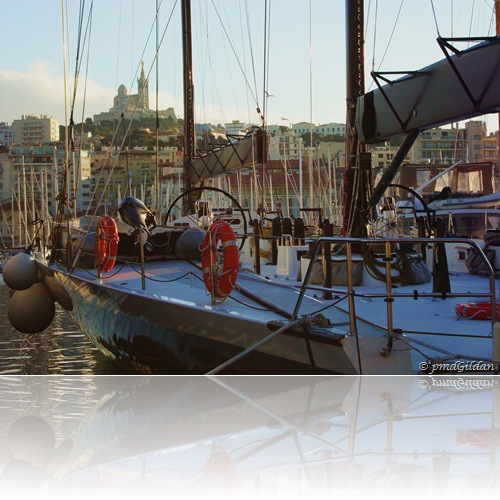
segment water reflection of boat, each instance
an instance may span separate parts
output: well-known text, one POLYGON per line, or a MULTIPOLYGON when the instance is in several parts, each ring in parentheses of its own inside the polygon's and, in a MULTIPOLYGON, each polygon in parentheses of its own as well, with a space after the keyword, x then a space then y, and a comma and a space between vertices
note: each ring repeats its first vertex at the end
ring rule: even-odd
POLYGON ((2 378, 0 388, 4 402, 2 432, 2 484, 8 493, 46 495, 50 498, 68 498, 68 493, 78 493, 78 498, 145 498, 184 497, 260 498, 264 497, 309 498, 369 498, 383 496, 458 498, 493 493, 499 485, 498 440, 492 439, 475 447, 469 436, 497 436, 500 428, 499 385, 495 377, 425 377, 233 377, 215 378, 193 377, 111 377, 42 379, 34 377, 2 378), (38 419, 39 425, 15 440, 15 429, 27 417, 38 419), (14 465, 24 461, 24 474, 16 477, 14 465))

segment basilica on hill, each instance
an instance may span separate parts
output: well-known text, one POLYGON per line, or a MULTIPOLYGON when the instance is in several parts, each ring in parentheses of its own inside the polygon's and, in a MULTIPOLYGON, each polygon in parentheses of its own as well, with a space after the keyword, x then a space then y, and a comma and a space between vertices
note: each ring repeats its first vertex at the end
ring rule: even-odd
MULTIPOLYGON (((141 72, 140 76, 137 80, 138 94, 129 94, 125 85, 121 84, 113 101, 113 106, 108 112, 104 112, 94 115, 93 120, 95 124, 106 120, 111 121, 118 120, 123 113, 124 119, 138 119, 156 117, 156 111, 149 108, 149 97, 148 80, 145 75, 144 66, 142 62, 141 72)), ((176 119, 175 113, 173 108, 168 108, 165 110, 158 110, 159 117, 176 119)))

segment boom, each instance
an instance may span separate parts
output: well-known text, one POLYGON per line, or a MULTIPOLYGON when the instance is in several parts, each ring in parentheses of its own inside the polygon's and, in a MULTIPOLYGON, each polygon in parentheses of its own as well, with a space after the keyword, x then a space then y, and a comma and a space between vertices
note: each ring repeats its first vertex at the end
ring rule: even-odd
POLYGON ((378 88, 357 98, 356 117, 356 127, 360 141, 364 143, 375 143, 403 133, 407 134, 490 113, 500 113, 500 35, 486 39, 481 43, 462 51, 455 48, 450 42, 472 40, 460 38, 449 39, 437 38, 446 58, 419 71, 409 72, 372 73, 378 88), (394 81, 389 80, 388 75, 406 75, 394 81), (387 82, 382 87, 381 80, 387 82))

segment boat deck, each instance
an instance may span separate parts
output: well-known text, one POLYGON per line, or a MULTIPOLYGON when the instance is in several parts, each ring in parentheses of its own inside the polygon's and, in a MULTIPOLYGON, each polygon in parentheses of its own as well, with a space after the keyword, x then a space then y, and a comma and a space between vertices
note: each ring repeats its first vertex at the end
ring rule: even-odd
MULTIPOLYGON (((432 281, 422 284, 390 284, 372 277, 365 266, 360 285, 324 287, 316 284, 307 286, 297 278, 278 274, 278 266, 262 265, 260 276, 245 264, 240 267, 234 289, 224 301, 214 302, 204 283, 202 271, 198 263, 181 260, 147 261, 143 277, 139 263, 117 263, 113 271, 100 278, 91 269, 77 269, 67 277, 75 280, 73 298, 82 307, 99 308, 103 301, 109 302, 106 312, 94 313, 101 318, 86 317, 74 318, 80 324, 92 323, 91 331, 96 335, 106 330, 114 342, 116 330, 127 341, 139 334, 148 338, 161 338, 161 331, 179 336, 201 337, 208 342, 233 345, 234 354, 266 340, 275 330, 286 328, 288 340, 282 337, 286 349, 296 349, 291 338, 297 334, 303 338, 306 331, 314 335, 319 344, 342 345, 356 371, 360 372, 361 358, 366 357, 364 373, 379 373, 381 357, 389 357, 391 364, 411 365, 412 374, 422 371, 423 363, 457 360, 468 360, 491 364, 493 322, 459 318, 454 310, 457 304, 491 301, 490 278, 463 273, 449 273, 451 291, 446 293, 434 292, 438 287, 432 281), (302 333, 291 330, 295 320, 305 320, 308 325, 302 333), (120 322, 132 315, 138 318, 133 328, 120 327, 120 322)), ((408 373, 407 369, 391 367, 380 373, 408 373)))
MULTIPOLYGON (((305 294, 299 312, 299 316, 323 315, 329 323, 327 331, 333 334, 348 335, 355 333, 363 337, 387 335, 389 329, 395 332, 397 338, 401 339, 407 349, 411 348, 417 351, 417 365, 426 359, 438 356, 474 359, 491 359, 492 322, 459 318, 454 310, 457 304, 490 300, 486 298, 476 298, 489 292, 489 280, 485 277, 466 274, 450 273, 451 292, 445 295, 432 293, 433 282, 416 285, 394 285, 391 290, 392 300, 388 300, 385 283, 377 282, 355 287, 353 298, 355 313, 355 321, 352 325, 350 321, 347 287, 337 286, 332 289, 332 299, 323 299, 323 287, 316 285, 310 287, 305 294)), ((264 266, 261 276, 246 268, 240 269, 236 286, 231 294, 223 303, 213 304, 203 282, 201 271, 197 266, 183 261, 164 262, 148 263, 144 291, 141 284, 140 265, 128 265, 115 274, 102 280, 105 286, 122 289, 124 282, 131 294, 143 295, 163 301, 178 303, 188 307, 215 310, 221 315, 242 318, 266 324, 271 321, 286 323, 292 318, 303 282, 276 274, 276 266, 264 266), (175 286, 175 297, 171 292, 175 286)))

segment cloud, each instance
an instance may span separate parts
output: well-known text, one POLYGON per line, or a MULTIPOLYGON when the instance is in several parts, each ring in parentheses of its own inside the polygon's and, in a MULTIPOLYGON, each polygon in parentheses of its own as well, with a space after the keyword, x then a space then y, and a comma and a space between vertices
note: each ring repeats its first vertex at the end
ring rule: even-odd
MULTIPOLYGON (((37 61, 27 72, 0 70, 0 122, 12 123, 14 119, 19 119, 24 115, 45 115, 55 117, 61 125, 66 124, 64 105, 64 77, 56 72, 46 61, 37 61)), ((84 119, 109 110, 112 106, 117 89, 103 86, 88 78, 87 83, 82 75, 79 80, 74 115, 75 124, 82 121, 82 107, 85 102, 84 119)), ((254 108, 248 109, 245 105, 239 108, 234 105, 205 103, 202 95, 195 91, 196 120, 201 123, 208 122, 214 124, 238 120, 242 122, 259 123, 259 118, 254 108)), ((292 107, 279 94, 269 100, 268 111, 268 123, 286 124, 281 120, 281 116, 286 116, 293 122, 303 121, 308 112, 299 112, 295 109, 300 105, 296 97, 292 107)), ((173 107, 177 117, 184 117, 182 97, 173 95, 170 91, 164 89, 159 91, 159 109, 173 107)), ((68 75, 66 101, 71 102, 74 75, 68 75)), ((150 82, 150 107, 155 108, 154 84, 150 82)), ((332 120, 327 115, 321 118, 317 117, 313 120, 325 123, 332 120)), ((137 93, 136 87, 128 90, 131 95, 137 93)), ((338 116, 342 116, 342 110, 338 110, 338 116)))
MULTIPOLYGON (((26 72, 0 70, 0 121, 11 123, 16 119, 20 119, 22 115, 45 115, 55 117, 61 125, 65 123, 64 96, 64 80, 63 76, 55 74, 50 65, 43 61, 38 61, 26 72)), ((89 80, 87 84, 85 106, 85 117, 107 110, 112 106, 113 98, 116 93, 114 89, 105 88, 89 80)), ((79 79, 77 101, 80 106, 75 106, 74 119, 78 123, 81 119, 83 99, 81 97, 85 83, 84 78, 79 79)), ((73 85, 73 76, 67 78, 67 88, 66 99, 70 102, 73 85)))

